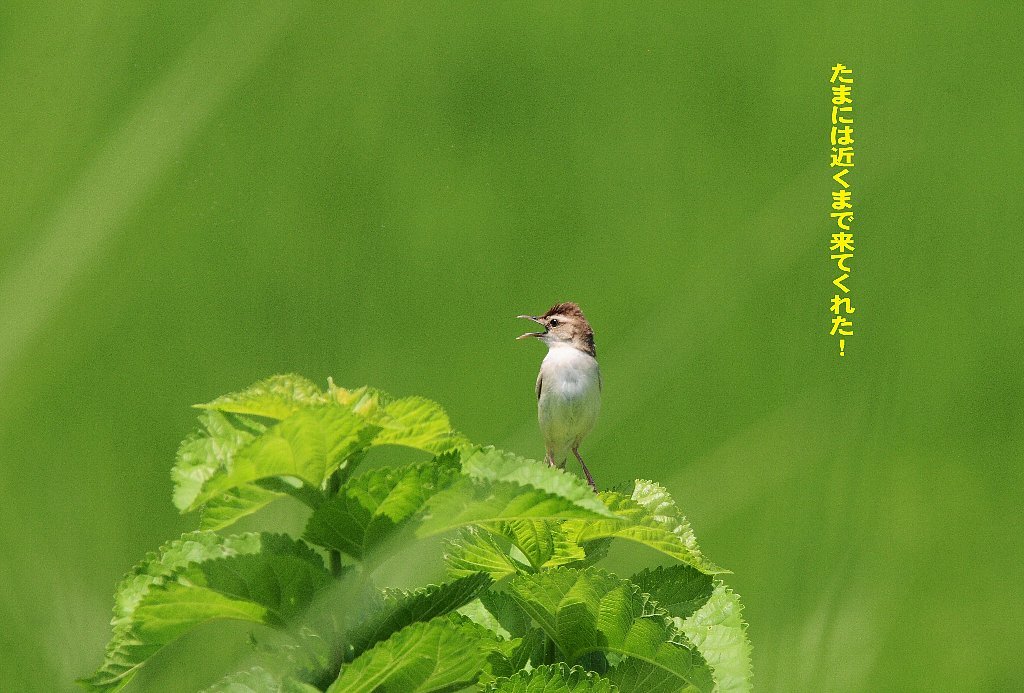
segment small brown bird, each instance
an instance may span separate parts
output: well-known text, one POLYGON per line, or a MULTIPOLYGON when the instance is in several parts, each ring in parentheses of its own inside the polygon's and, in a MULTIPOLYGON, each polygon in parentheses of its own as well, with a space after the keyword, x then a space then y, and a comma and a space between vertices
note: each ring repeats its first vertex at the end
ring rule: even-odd
POLYGON ((546 460, 550 466, 564 467, 566 455, 570 449, 580 463, 590 486, 596 491, 596 485, 578 450, 582 440, 592 429, 599 413, 602 384, 596 354, 592 329, 576 302, 557 303, 542 316, 521 315, 517 317, 533 320, 546 328, 543 332, 526 333, 517 338, 535 337, 548 345, 548 353, 542 362, 536 385, 536 393, 538 400, 538 417, 546 449, 546 460))

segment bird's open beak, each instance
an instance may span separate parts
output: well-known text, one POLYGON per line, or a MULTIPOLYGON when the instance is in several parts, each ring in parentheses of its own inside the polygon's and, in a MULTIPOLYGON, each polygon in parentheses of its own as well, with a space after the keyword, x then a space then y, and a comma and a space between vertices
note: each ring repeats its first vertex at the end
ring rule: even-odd
MULTIPOLYGON (((538 338, 541 337, 547 333, 546 327, 544 332, 531 332, 525 333, 516 338, 517 340, 529 337, 534 337, 538 338)), ((543 319, 536 316, 520 315, 516 318, 523 319, 528 319, 543 325, 543 319)))

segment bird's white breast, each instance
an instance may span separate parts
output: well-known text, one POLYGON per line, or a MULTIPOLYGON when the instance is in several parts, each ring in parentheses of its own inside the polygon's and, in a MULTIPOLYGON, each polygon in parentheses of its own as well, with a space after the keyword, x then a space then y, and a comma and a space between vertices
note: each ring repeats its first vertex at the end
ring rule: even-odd
POLYGON ((562 454, 575 444, 594 427, 600 408, 600 375, 598 363, 594 357, 571 346, 555 344, 551 346, 541 366, 542 389, 538 404, 539 421, 547 446, 562 454))

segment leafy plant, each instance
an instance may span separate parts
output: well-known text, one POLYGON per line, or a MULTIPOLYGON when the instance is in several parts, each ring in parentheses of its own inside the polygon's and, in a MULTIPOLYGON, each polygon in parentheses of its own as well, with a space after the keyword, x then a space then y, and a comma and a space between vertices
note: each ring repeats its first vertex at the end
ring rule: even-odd
POLYGON ((375 389, 320 388, 299 376, 274 378, 200 406, 200 429, 181 443, 173 470, 174 504, 184 512, 201 509, 200 529, 170 542, 138 564, 116 589, 112 636, 102 666, 80 683, 92 691, 113 691, 124 687, 154 654, 189 631, 216 619, 232 619, 260 624, 279 634, 257 650, 258 666, 230 674, 207 691, 354 692, 414 692, 472 690, 511 692, 749 691, 750 651, 738 598, 718 578, 726 572, 702 555, 691 528, 663 486, 638 479, 630 491, 595 494, 575 477, 532 460, 471 443, 454 431, 440 406, 419 397, 393 399, 375 389), (390 559, 429 537, 441 537, 448 580, 412 589, 377 588, 388 576, 390 559), (309 508, 302 537, 266 532, 224 534, 220 531, 287 495, 309 508), (597 566, 615 540, 634 542, 659 552, 674 563, 621 578, 597 566), (374 467, 355 473, 370 450, 389 444, 427 452, 427 461, 396 467, 374 467))

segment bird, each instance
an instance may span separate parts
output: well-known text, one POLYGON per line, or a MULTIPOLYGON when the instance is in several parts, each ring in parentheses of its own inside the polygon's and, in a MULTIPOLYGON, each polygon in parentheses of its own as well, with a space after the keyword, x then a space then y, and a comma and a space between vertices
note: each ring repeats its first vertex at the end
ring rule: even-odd
POLYGON ((592 476, 579 452, 579 447, 583 439, 594 427, 600 410, 602 383, 594 342, 593 330, 578 305, 572 302, 556 303, 541 316, 521 315, 516 317, 533 321, 544 327, 543 332, 528 332, 515 339, 535 338, 545 343, 548 351, 540 367, 535 390, 538 403, 538 418, 546 450, 546 461, 550 467, 564 468, 566 456, 570 450, 581 465, 589 486, 596 492, 597 488, 592 476))

